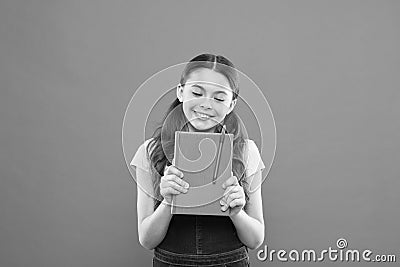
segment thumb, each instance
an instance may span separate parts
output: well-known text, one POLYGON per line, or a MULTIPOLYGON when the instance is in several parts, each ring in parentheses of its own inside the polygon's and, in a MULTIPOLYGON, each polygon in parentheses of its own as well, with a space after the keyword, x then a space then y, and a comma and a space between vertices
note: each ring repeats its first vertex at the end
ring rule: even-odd
POLYGON ((164 176, 167 170, 171 165, 167 165, 169 164, 167 163, 164 168, 164 176))

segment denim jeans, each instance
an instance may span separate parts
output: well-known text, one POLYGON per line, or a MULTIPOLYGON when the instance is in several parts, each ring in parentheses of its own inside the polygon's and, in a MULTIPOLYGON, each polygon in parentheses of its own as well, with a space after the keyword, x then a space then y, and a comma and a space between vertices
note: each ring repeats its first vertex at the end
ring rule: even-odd
POLYGON ((170 222, 169 228, 163 241, 154 249, 153 266, 238 266, 249 266, 249 258, 247 248, 239 239, 236 232, 236 229, 228 216, 189 215, 182 215, 174 214, 170 222))
POLYGON ((200 266, 239 267, 246 267, 250 266, 249 259, 247 251, 245 247, 241 247, 235 250, 227 252, 208 255, 207 254, 199 255, 179 254, 171 252, 166 251, 159 248, 156 248, 154 252, 153 263, 153 267, 165 267, 200 266))

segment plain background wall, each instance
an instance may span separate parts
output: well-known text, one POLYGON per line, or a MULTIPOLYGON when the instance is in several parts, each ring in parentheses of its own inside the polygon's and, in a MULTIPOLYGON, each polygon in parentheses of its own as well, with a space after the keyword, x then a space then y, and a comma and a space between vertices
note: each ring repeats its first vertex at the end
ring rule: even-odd
MULTIPOLYGON (((264 211, 266 223, 265 245, 272 249, 333 249, 338 238, 346 238, 351 249, 370 249, 376 254, 395 254, 400 257, 400 216, 398 206, 400 199, 400 143, 399 139, 400 89, 399 71, 400 67, 400 3, 396 1, 231 1, 71 1, 23 1, 1 0, 0 9, 0 266, 150 266, 152 252, 141 247, 138 241, 136 214, 136 187, 126 165, 121 146, 122 121, 127 106, 134 92, 147 78, 166 67, 183 62, 202 52, 211 52, 227 56, 262 88, 273 111, 277 129, 277 149, 274 163, 263 188, 264 211)), ((277 266, 278 262, 261 262, 256 259, 256 250, 251 252, 252 266, 277 266)), ((354 265, 326 260, 324 266, 341 266, 354 265)), ((308 266, 309 262, 292 265, 308 266)))

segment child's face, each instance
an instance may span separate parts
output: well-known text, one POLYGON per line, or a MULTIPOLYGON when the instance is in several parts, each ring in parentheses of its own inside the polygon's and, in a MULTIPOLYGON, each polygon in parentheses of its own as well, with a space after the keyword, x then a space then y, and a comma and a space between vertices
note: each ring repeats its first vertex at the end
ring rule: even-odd
POLYGON ((218 123, 220 123, 224 120, 225 116, 231 112, 236 104, 236 100, 232 101, 233 94, 228 79, 222 74, 206 68, 201 68, 192 72, 189 76, 184 86, 177 89, 177 95, 183 104, 183 110, 186 117, 189 122, 189 127, 190 131, 200 131, 213 132, 218 123))

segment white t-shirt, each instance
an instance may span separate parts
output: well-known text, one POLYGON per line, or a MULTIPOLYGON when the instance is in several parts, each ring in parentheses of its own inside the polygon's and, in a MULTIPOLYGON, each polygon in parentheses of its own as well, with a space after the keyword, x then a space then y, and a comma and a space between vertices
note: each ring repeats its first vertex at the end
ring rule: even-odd
MULTIPOLYGON (((251 176, 258 171, 264 169, 265 167, 256 144, 252 139, 246 139, 247 149, 244 150, 246 154, 244 158, 245 159, 246 173, 247 176, 251 176)), ((138 149, 131 162, 130 165, 140 168, 146 171, 150 172, 150 161, 147 155, 146 150, 147 146, 151 139, 147 139, 138 149)))

